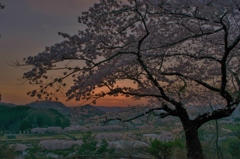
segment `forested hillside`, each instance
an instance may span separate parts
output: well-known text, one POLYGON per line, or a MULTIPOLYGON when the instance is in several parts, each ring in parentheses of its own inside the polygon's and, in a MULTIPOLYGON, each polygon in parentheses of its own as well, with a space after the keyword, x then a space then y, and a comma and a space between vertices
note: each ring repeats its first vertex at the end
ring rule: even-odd
POLYGON ((7 131, 21 131, 28 130, 32 128, 41 127, 56 126, 61 127, 65 127, 70 125, 70 121, 64 115, 60 113, 56 110, 51 108, 43 109, 45 108, 32 108, 28 106, 20 106, 12 107, 1 105, 0 106, 0 130, 7 131))

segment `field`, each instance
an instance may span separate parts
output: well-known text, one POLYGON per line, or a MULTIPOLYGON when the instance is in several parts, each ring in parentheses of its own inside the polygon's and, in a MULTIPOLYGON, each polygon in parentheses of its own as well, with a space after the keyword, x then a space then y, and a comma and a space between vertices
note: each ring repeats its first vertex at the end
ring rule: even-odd
MULTIPOLYGON (((175 118, 157 118, 152 115, 148 116, 144 116, 138 119, 125 123, 114 121, 104 124, 92 117, 104 115, 108 111, 118 112, 122 110, 118 107, 110 107, 112 108, 88 106, 76 108, 77 114, 71 109, 59 103, 48 102, 43 105, 36 105, 34 102, 33 105, 20 107, 0 106, 1 111, 0 148, 0 158, 6 158, 1 155, 24 158, 25 159, 39 158, 40 159, 72 158, 78 156, 84 156, 89 155, 96 156, 100 156, 120 158, 152 158, 156 157, 156 152, 161 156, 168 155, 173 159, 186 158, 185 142, 183 130, 179 120, 175 118)), ((201 127, 198 132, 199 138, 201 142, 205 156, 209 159, 233 159, 240 158, 240 144, 240 129, 239 118, 228 118, 220 120, 208 122, 201 127)))
MULTIPOLYGON (((159 140, 165 140, 165 143, 169 141, 168 137, 170 136, 176 138, 181 142, 182 146, 177 148, 174 152, 173 158, 180 155, 185 157, 185 150, 184 145, 183 132, 179 131, 181 128, 177 122, 173 125, 172 121, 168 123, 172 125, 170 126, 166 125, 162 126, 156 126, 152 129, 146 129, 140 130, 140 129, 109 131, 93 131, 91 134, 96 140, 99 143, 105 138, 103 137, 99 139, 99 136, 109 136, 106 139, 110 145, 115 144, 116 152, 115 156, 118 156, 123 150, 119 147, 123 146, 128 149, 132 150, 122 156, 130 156, 135 157, 142 158, 146 157, 149 158, 149 154, 141 153, 146 151, 150 145, 151 139, 157 138, 157 136, 159 140), (129 144, 134 142, 143 143, 146 145, 140 148, 136 146, 129 144), (119 136, 120 133, 123 136, 119 136), (141 149, 145 149, 144 151, 141 149)), ((212 121, 205 125, 199 130, 199 134, 203 147, 203 149, 208 159, 209 158, 217 158, 220 154, 220 157, 225 158, 235 158, 229 150, 229 145, 232 145, 233 142, 240 141, 238 137, 239 130, 239 126, 236 122, 228 123, 224 121, 219 121, 216 128, 216 122, 212 121)), ((29 150, 33 149, 34 145, 41 145, 42 142, 42 147, 47 141, 49 145, 54 144, 62 145, 64 148, 64 142, 75 142, 82 141, 83 137, 87 132, 75 131, 72 132, 51 133, 37 134, 30 133, 26 134, 4 134, 1 139, 0 138, 1 143, 10 144, 14 144, 18 143, 26 146, 25 153, 29 150)), ((52 148, 39 148, 44 155, 49 154, 49 158, 58 156, 57 158, 63 158, 68 156, 76 151, 76 148, 72 147, 67 147, 59 151, 56 145, 56 149, 52 148)), ((24 153, 18 153, 19 156, 23 156, 24 153)))

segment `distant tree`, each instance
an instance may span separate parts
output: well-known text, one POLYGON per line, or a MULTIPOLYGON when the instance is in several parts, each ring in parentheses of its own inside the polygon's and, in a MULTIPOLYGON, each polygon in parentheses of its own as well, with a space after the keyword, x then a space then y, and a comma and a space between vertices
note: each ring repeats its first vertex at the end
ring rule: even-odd
POLYGON ((27 120, 23 120, 20 125, 20 128, 18 128, 22 131, 26 131, 25 130, 33 128, 32 127, 32 123, 31 122, 27 120))
POLYGON ((32 143, 32 147, 27 150, 27 156, 26 154, 25 159, 34 159, 32 158, 37 159, 46 159, 49 157, 46 157, 46 153, 45 152, 44 153, 42 148, 39 144, 35 143, 32 143))
MULTIPOLYGON (((56 139, 52 139, 50 140, 44 140, 40 141, 39 146, 41 146, 42 149, 50 151, 59 150, 63 150, 70 149, 75 145, 81 145, 82 143, 82 141, 78 140, 64 140, 56 139)), ((70 138, 70 135, 69 136, 70 138)))
POLYGON ((146 155, 146 149, 148 148, 148 144, 147 143, 136 140, 135 140, 132 138, 125 138, 127 137, 121 138, 123 139, 116 141, 119 143, 115 145, 114 144, 111 146, 116 147, 118 154, 119 154, 123 156, 123 155, 127 158, 136 158, 140 157, 140 158, 144 156, 142 155, 146 155))
POLYGON ((180 141, 178 140, 173 141, 169 141, 163 142, 157 139, 153 139, 155 140, 151 140, 150 147, 148 148, 148 152, 152 155, 156 157, 158 159, 169 159, 173 156, 174 152, 177 147, 181 147, 182 145, 180 141))
MULTIPOLYGON (((232 140, 230 137, 230 140, 228 144, 228 151, 233 158, 240 158, 240 128, 238 127, 238 128, 235 133, 234 132, 236 138, 232 138, 232 140)), ((240 125, 236 125, 238 126, 240 125)))
POLYGON ((107 140, 102 140, 99 147, 98 145, 97 147, 97 143, 98 143, 94 136, 93 136, 91 132, 84 133, 81 139, 83 143, 82 142, 81 146, 78 146, 77 150, 77 154, 80 155, 104 155, 111 154, 115 151, 114 150, 113 148, 108 148, 108 142, 105 141, 107 140))
POLYGON ((10 147, 9 146, 8 144, 4 143, 0 143, 0 158, 3 159, 14 159, 16 156, 17 155, 14 150, 14 146, 10 147))
POLYGON ((228 147, 229 145, 228 150, 229 152, 233 158, 239 158, 240 156, 240 140, 239 139, 235 140, 237 139, 233 140, 230 141, 228 147))
POLYGON ((183 1, 169 0, 165 1, 161 0, 101 0, 79 17, 79 22, 85 24, 87 28, 76 35, 71 36, 64 33, 58 33, 67 40, 49 47, 44 51, 35 56, 30 56, 24 60, 23 64, 16 65, 32 66, 32 69, 24 73, 23 78, 33 84, 41 85, 39 89, 28 92, 31 97, 36 96, 40 99, 53 99, 55 92, 61 92, 67 89, 61 89, 66 85, 65 80, 73 77, 73 85, 68 87, 66 94, 68 100, 74 99, 84 101, 88 100, 95 103, 97 99, 107 96, 115 96, 122 95, 136 99, 148 98, 152 107, 137 115, 131 112, 126 112, 127 118, 118 117, 106 118, 108 121, 112 120, 129 121, 153 113, 163 118, 169 116, 173 116, 179 118, 185 133, 187 156, 192 159, 204 159, 201 143, 198 136, 198 130, 205 122, 230 116, 240 102, 240 13, 239 9, 240 1, 236 0, 193 0, 183 1), (53 70, 63 70, 62 75, 58 74, 55 79, 51 75, 53 70), (213 105, 214 110, 210 109, 209 105, 213 105), (154 110, 162 110, 156 114, 154 110), (201 112, 198 107, 203 108, 201 112))
POLYGON ((0 139, 6 134, 2 131, 0 131, 0 139))

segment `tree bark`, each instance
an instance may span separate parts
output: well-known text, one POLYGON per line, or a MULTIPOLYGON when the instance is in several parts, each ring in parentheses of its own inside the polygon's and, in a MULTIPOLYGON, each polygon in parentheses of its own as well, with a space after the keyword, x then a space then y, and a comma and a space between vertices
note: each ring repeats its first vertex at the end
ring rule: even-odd
POLYGON ((196 127, 187 127, 189 128, 184 128, 185 133, 186 143, 187 155, 188 159, 205 159, 202 148, 198 135, 198 128, 196 127))

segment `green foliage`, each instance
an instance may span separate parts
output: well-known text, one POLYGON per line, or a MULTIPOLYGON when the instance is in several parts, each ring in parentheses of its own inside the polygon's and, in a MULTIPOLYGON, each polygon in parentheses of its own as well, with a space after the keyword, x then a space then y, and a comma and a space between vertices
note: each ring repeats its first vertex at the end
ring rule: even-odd
POLYGON ((56 149, 58 150, 48 150, 48 152, 50 152, 54 154, 58 155, 59 158, 65 158, 70 159, 72 158, 68 156, 75 156, 73 155, 75 151, 74 152, 74 147, 71 147, 63 150, 56 149))
POLYGON ((27 112, 30 108, 31 107, 24 106, 12 107, 4 106, 0 106, 0 122, 1 130, 7 130, 14 131, 19 128, 20 125, 22 120, 26 117, 27 113, 27 112))
POLYGON ((36 143, 33 143, 31 148, 29 149, 28 150, 27 155, 23 158, 28 159, 47 159, 47 157, 45 157, 46 155, 43 151, 41 147, 36 143))
POLYGON ((230 140, 228 145, 229 153, 230 153, 232 157, 236 158, 240 158, 240 140, 238 139, 234 139, 230 140))
POLYGON ((151 140, 151 144, 149 149, 148 147, 148 152, 152 155, 159 159, 170 159, 174 152, 174 151, 177 147, 181 147, 183 146, 181 142, 179 140, 163 142, 159 140, 155 139, 153 140, 151 140))
POLYGON ((50 109, 44 108, 32 108, 28 106, 21 106, 11 107, 0 105, 0 129, 4 131, 22 131, 29 130, 36 127, 41 127, 56 126, 64 128, 70 125, 70 121, 62 114, 57 111, 57 110, 49 108, 50 109))
POLYGON ((43 108, 37 108, 29 110, 29 114, 26 118, 31 121, 32 121, 32 127, 40 127, 57 126, 62 127, 62 128, 70 125, 70 121, 64 115, 60 113, 56 110, 51 108, 47 109, 43 108))
POLYGON ((4 136, 4 132, 1 131, 0 134, 0 139, 4 136))
POLYGON ((79 147, 78 152, 79 155, 92 155, 96 153, 96 148, 97 150, 96 144, 97 146, 97 140, 96 142, 94 135, 93 137, 91 132, 89 132, 87 133, 82 135, 82 140, 83 142, 81 146, 79 147))
POLYGON ((115 152, 115 150, 113 149, 109 149, 108 146, 108 142, 106 140, 102 140, 101 143, 100 147, 97 149, 97 154, 102 155, 108 153, 106 154, 111 154, 115 152))
POLYGON ((7 144, 1 143, 0 146, 0 158, 3 159, 14 159, 16 156, 16 154, 14 150, 14 147, 9 147, 9 145, 7 144))
POLYGON ((97 141, 95 140, 95 136, 93 136, 91 132, 87 132, 86 134, 83 134, 81 139, 83 142, 81 146, 79 146, 78 151, 78 155, 103 155, 110 154, 114 153, 114 149, 110 149, 109 150, 107 141, 103 140, 100 145, 101 146, 97 146, 97 141))
POLYGON ((228 139, 228 150, 230 154, 233 158, 240 158, 240 131, 239 126, 238 129, 234 132, 236 133, 234 133, 236 137, 234 138, 228 139))
POLYGON ((44 118, 41 116, 39 116, 35 119, 37 119, 37 123, 39 127, 43 127, 44 125, 44 118))
POLYGON ((32 127, 32 125, 31 121, 27 120, 23 120, 20 125, 20 130, 23 131, 29 129, 33 128, 32 127))

